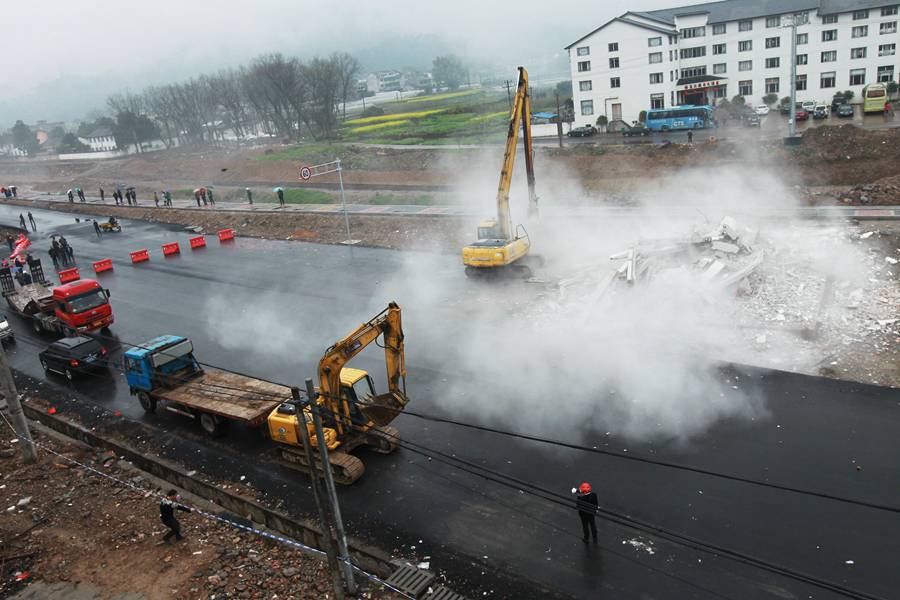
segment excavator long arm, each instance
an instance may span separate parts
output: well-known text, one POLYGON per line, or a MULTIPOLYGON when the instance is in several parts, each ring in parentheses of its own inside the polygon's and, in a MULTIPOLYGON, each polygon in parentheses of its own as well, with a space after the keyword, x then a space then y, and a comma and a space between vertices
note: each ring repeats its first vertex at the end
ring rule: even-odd
POLYGON ((340 415, 334 422, 340 436, 352 426, 351 409, 347 398, 341 394, 341 371, 349 361, 382 336, 388 383, 388 393, 380 395, 369 402, 375 406, 366 409, 361 403, 363 413, 377 425, 386 424, 396 416, 396 410, 379 409, 377 405, 386 405, 398 409, 403 408, 408 401, 406 394, 406 376, 403 333, 401 319, 401 309, 395 302, 391 302, 386 309, 329 348, 320 361, 318 371, 321 397, 320 401, 332 415, 340 415))
POLYGON ((509 205, 509 197, 512 175, 514 167, 519 126, 522 126, 529 200, 529 213, 536 212, 537 198, 535 192, 535 179, 533 165, 533 150, 531 128, 531 113, 530 98, 528 88, 528 73, 524 67, 518 67, 519 74, 517 88, 510 117, 503 164, 500 175, 497 196, 497 203, 498 221, 503 239, 512 239, 512 226, 509 205))

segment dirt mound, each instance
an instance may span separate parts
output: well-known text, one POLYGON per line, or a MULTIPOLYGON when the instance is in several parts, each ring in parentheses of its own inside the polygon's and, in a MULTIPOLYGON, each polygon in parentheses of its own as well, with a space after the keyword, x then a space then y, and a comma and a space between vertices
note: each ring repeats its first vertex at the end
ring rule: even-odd
POLYGON ((862 205, 896 205, 900 204, 900 176, 891 176, 879 180, 871 184, 863 184, 855 186, 845 193, 840 196, 840 201, 845 204, 862 205))

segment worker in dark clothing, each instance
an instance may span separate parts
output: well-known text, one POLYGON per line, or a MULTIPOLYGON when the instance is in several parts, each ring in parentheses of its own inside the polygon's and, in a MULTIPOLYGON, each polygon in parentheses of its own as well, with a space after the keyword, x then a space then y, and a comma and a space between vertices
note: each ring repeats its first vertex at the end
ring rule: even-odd
POLYGON ((79 187, 80 188, 76 188, 76 194, 78 195, 80 202, 84 203, 86 200, 83 190, 79 187))
POLYGON ((153 194, 153 196, 155 205, 158 209, 159 205, 159 199, 158 194, 155 190, 153 194))
POLYGON ((284 193, 283 189, 279 187, 277 190, 277 196, 281 207, 284 207, 284 193))
POLYGON ((33 231, 36 231, 36 225, 35 220, 31 212, 29 210, 27 214, 28 215, 28 219, 31 225, 33 231))
POLYGON ((68 199, 70 203, 73 203, 74 201, 74 195, 72 190, 70 188, 67 192, 68 199))
POLYGON ((9 247, 11 253, 14 249, 14 240, 12 236, 8 234, 6 237, 6 240, 9 247))
POLYGON ((209 203, 209 204, 214 206, 215 202, 213 196, 213 192, 210 188, 207 192, 209 203))
POLYGON ((17 186, 13 185, 9 187, 10 192, 11 191, 13 198, 17 198, 17 186))
POLYGON ((691 144, 693 143, 693 132, 689 130, 687 134, 688 143, 691 144))
POLYGON ((598 539, 595 517, 598 507, 598 496, 593 492, 590 483, 585 482, 581 484, 576 492, 576 505, 581 521, 583 532, 583 541, 587 544, 589 537, 589 529, 595 544, 598 539))
POLYGON ((21 212, 20 215, 20 221, 21 227, 27 231, 28 228, 23 214, 21 212))
POLYGON ((165 205, 170 207, 172 206, 171 193, 169 190, 165 190, 167 191, 164 191, 165 205))
POLYGON ((201 207, 200 193, 199 190, 195 190, 194 194, 195 196, 196 203, 198 208, 201 207))
POLYGON ((245 188, 247 198, 250 205, 254 204, 253 203, 253 198, 251 189, 248 187, 249 188, 245 188))
POLYGON ((105 201, 105 192, 103 188, 101 186, 99 189, 99 194, 101 199, 101 203, 105 201))
POLYGON ((193 510, 180 503, 176 490, 170 489, 167 493, 165 498, 161 500, 159 504, 161 521, 169 530, 163 537, 163 542, 170 543, 169 540, 174 536, 176 541, 182 540, 180 524, 175 515, 175 509, 189 513, 193 510))
POLYGON ((59 243, 61 254, 61 256, 64 266, 69 266, 70 262, 73 266, 75 264, 74 257, 74 252, 72 248, 68 243, 65 237, 61 235, 59 238, 59 243))
POLYGON ((94 219, 93 222, 93 226, 98 239, 101 238, 101 229, 96 219, 94 219))
POLYGON ((52 261, 53 265, 56 270, 59 270, 59 266, 58 247, 55 240, 54 240, 53 244, 48 251, 48 253, 52 261))

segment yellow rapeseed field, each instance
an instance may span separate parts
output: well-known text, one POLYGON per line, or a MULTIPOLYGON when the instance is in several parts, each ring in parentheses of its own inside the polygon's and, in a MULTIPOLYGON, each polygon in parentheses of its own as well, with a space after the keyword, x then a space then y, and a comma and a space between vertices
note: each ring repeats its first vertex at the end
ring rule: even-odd
POLYGON ((403 100, 403 102, 410 103, 417 103, 435 101, 460 97, 477 93, 480 90, 473 89, 469 90, 461 91, 428 96, 419 96, 403 100))
POLYGON ((508 116, 510 112, 506 111, 497 111, 499 112, 489 113, 473 117, 471 120, 473 122, 477 122, 484 121, 496 118, 500 116, 508 116))
POLYGON ((390 121, 401 119, 410 119, 426 117, 446 111, 448 109, 434 109, 423 111, 391 114, 353 119, 344 122, 348 125, 360 125, 390 121))
POLYGON ((412 121, 408 119, 399 120, 373 124, 352 128, 351 131, 355 133, 362 133, 380 129, 389 127, 393 127, 401 125, 410 124, 412 121))

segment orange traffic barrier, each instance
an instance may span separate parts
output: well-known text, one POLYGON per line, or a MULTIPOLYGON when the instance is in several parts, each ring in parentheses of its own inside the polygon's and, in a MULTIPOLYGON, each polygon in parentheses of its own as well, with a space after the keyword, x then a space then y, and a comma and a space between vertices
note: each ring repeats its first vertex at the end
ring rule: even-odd
POLYGON ((177 242, 162 244, 162 251, 164 256, 167 256, 180 253, 180 248, 177 242))
POLYGON ((131 261, 133 263, 137 263, 147 261, 150 259, 149 252, 147 249, 142 249, 130 253, 131 261))
POLYGON ((218 231, 218 237, 220 241, 224 241, 233 240, 235 235, 234 230, 229 228, 230 229, 225 229, 218 231))
POLYGON ((113 264, 111 259, 107 258, 96 262, 92 264, 95 273, 99 273, 113 269, 113 264))
POLYGON ((191 249, 195 249, 205 247, 206 245, 205 236, 198 236, 189 239, 191 249))
POLYGON ((67 283, 73 281, 80 280, 80 275, 79 271, 77 267, 73 268, 62 270, 58 272, 59 279, 61 284, 67 283))

